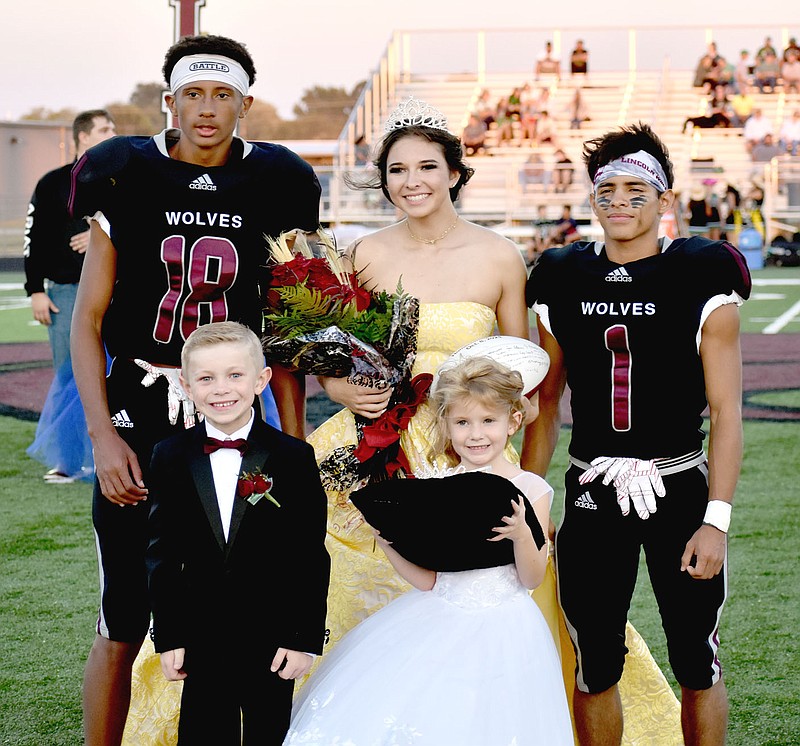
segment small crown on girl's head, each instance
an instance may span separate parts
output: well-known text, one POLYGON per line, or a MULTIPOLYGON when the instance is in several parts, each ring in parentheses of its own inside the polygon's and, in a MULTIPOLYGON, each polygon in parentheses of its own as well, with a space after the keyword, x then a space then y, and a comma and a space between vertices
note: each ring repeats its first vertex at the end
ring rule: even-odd
POLYGON ((401 102, 393 112, 389 115, 384 128, 387 133, 394 130, 410 126, 424 126, 447 131, 447 119, 441 112, 428 104, 412 96, 401 102))

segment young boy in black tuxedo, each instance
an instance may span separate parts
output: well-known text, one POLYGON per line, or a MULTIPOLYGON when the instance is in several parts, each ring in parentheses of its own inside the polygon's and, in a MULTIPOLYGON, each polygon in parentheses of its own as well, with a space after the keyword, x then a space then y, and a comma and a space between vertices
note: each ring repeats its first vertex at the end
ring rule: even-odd
POLYGON ((281 746, 288 727, 295 679, 306 675, 323 646, 330 561, 324 545, 327 503, 311 446, 254 418, 253 402, 271 379, 257 335, 234 321, 199 326, 187 339, 182 352, 181 382, 206 422, 157 444, 151 462, 149 533, 147 568, 154 623, 154 643, 167 679, 184 680, 179 727, 179 746, 195 744, 281 746))

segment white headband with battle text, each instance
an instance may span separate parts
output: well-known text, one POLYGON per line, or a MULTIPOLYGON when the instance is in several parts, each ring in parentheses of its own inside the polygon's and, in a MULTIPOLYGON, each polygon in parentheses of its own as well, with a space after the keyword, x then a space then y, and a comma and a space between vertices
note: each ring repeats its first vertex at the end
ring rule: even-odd
POLYGON ((239 92, 244 96, 248 95, 249 85, 249 76, 238 62, 220 55, 190 55, 182 58, 178 61, 172 71, 170 78, 170 88, 173 94, 187 84, 200 81, 213 81, 225 83, 239 92))

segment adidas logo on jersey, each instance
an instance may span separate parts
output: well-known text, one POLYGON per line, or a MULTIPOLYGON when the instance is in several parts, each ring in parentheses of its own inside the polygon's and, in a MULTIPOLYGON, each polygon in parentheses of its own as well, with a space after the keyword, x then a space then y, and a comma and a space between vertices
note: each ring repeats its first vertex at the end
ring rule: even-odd
POLYGON ((134 428, 134 423, 132 422, 125 409, 124 409, 117 413, 118 414, 113 415, 111 419, 114 426, 120 428, 134 428))
POLYGON ((189 185, 189 189, 216 191, 218 187, 213 182, 208 174, 204 174, 192 181, 189 185))
POLYGON ((606 275, 605 281, 610 282, 632 282, 632 279, 625 269, 624 267, 619 267, 606 275))
POLYGON ((586 509, 593 510, 597 510, 597 505, 590 496, 589 492, 585 492, 578 497, 575 501, 575 506, 586 509))

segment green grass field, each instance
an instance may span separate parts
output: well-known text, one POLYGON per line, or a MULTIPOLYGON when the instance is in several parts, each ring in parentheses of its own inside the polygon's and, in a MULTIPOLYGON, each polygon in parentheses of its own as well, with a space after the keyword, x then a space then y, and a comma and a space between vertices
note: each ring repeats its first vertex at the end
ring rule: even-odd
MULTIPOLYGON (((72 746, 81 742, 80 690, 84 660, 92 640, 96 608, 97 573, 90 515, 91 488, 84 484, 44 486, 41 466, 24 453, 33 438, 35 424, 0 416, 4 445, 0 452, 0 559, 3 568, 0 577, 0 744, 18 746, 72 746)), ((729 549, 730 580, 729 599, 721 624, 721 655, 731 702, 729 741, 730 746, 787 746, 800 743, 800 647, 796 630, 800 615, 800 500, 796 486, 800 448, 800 422, 749 422, 745 424, 745 457, 731 527, 729 549)), ((743 330, 757 333, 800 300, 800 269, 756 271, 756 278, 791 280, 796 284, 758 287, 757 292, 784 297, 751 300, 742 310, 743 330)), ((630 616, 674 687, 657 612, 643 565, 630 616)), ((29 326, 30 311, 24 307, 1 311, 0 342, 47 340, 43 328, 29 326)), ((563 434, 548 479, 556 489, 555 519, 560 515, 561 476, 565 468, 567 433, 563 434)), ((3 289, 17 280, 0 279, 0 309, 7 309, 20 291, 3 289)), ((797 407, 800 391, 782 395, 777 403, 797 407)), ((800 331, 800 323, 788 321, 783 332, 800 331)))

